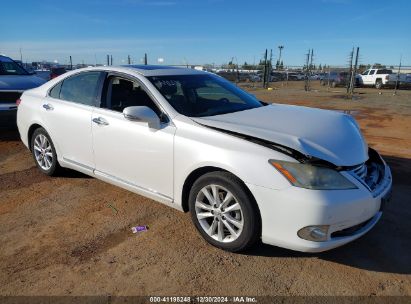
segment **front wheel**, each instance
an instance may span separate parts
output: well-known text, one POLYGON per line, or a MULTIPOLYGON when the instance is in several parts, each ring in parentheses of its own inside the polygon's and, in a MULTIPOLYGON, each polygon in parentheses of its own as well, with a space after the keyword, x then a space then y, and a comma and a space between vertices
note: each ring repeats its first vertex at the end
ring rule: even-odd
POLYGON ((235 252, 242 251, 254 244, 256 240, 260 237, 260 217, 255 203, 247 192, 239 179, 227 172, 211 172, 200 177, 194 184, 190 192, 189 199, 189 203, 192 220, 197 229, 203 237, 211 244, 217 247, 228 251, 235 252))
POLYGON ((50 176, 55 175, 60 168, 57 159, 57 154, 53 143, 49 135, 44 128, 39 128, 34 131, 31 140, 31 149, 33 157, 38 168, 44 173, 50 176))

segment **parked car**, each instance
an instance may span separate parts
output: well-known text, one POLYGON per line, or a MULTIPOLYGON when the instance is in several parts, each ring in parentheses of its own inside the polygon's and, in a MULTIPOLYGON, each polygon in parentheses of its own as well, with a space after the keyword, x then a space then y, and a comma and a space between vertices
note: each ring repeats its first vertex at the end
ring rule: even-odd
POLYGON ((76 70, 52 80, 40 87, 23 93, 18 110, 18 126, 21 139, 30 150, 39 170, 48 175, 55 175, 61 167, 70 168, 153 199, 182 211, 189 211, 193 222, 201 235, 212 245, 230 251, 244 250, 260 238, 264 243, 301 251, 317 252, 327 250, 347 243, 365 234, 377 223, 389 198, 392 182, 390 169, 378 153, 367 145, 354 118, 341 112, 288 105, 264 103, 219 76, 195 70, 161 66, 130 66, 121 67, 99 67, 76 70))
POLYGON ((274 82, 276 81, 280 81, 284 80, 284 74, 280 72, 271 72, 271 77, 270 81, 274 82))
POLYGON ((17 107, 16 102, 24 90, 30 89, 38 86, 46 82, 32 73, 27 72, 23 67, 8 57, 0 55, 0 126, 5 127, 5 126, 10 127, 16 126, 16 117, 17 107))
POLYGON ((249 76, 249 81, 253 82, 257 82, 261 81, 261 76, 259 74, 255 73, 250 73, 249 76))
POLYGON ((396 84, 401 85, 411 85, 411 79, 407 78, 407 74, 400 74, 394 73, 389 69, 368 69, 359 75, 359 84, 365 86, 373 86, 378 89, 385 87, 395 87, 396 84))
POLYGON ((333 71, 328 72, 330 73, 326 73, 320 81, 320 84, 324 86, 328 85, 333 88, 337 86, 346 86, 349 80, 349 72, 333 71))
POLYGON ((67 72, 67 70, 63 67, 52 67, 50 70, 50 79, 53 79, 67 72))
POLYGON ((291 72, 286 74, 288 75, 287 76, 288 80, 293 81, 295 81, 304 80, 305 76, 305 75, 301 73, 297 73, 291 72))
POLYGON ((318 74, 313 74, 309 76, 309 79, 312 80, 320 80, 320 75, 318 74))

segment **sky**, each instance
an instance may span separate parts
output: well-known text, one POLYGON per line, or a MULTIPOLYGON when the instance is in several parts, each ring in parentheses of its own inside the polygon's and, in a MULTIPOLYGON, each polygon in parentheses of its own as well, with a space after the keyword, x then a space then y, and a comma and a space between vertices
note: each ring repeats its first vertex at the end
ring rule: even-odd
POLYGON ((284 45, 282 58, 285 65, 292 66, 303 65, 308 49, 314 49, 314 64, 347 65, 349 54, 353 47, 360 47, 360 63, 367 64, 380 63, 397 66, 402 55, 402 65, 411 65, 411 0, 384 1, 378 0, 288 0, 284 1, 270 0, 116 0, 21 0, 3 2, 0 19, 0 53, 20 60, 20 49, 24 62, 47 60, 67 64, 71 54, 74 63, 105 64, 107 54, 113 55, 113 64, 125 64, 129 54, 132 62, 138 64, 147 52, 149 63, 156 64, 159 58, 164 58, 164 64, 225 64, 233 59, 234 63, 258 63, 266 49, 273 49, 273 60, 278 58, 278 45, 284 45))

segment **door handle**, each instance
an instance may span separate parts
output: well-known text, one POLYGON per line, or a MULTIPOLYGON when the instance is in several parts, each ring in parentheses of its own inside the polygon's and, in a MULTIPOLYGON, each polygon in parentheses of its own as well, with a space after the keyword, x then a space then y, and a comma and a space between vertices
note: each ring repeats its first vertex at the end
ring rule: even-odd
POLYGON ((100 117, 96 118, 93 118, 92 121, 97 124, 100 125, 109 125, 109 124, 104 118, 100 117))
POLYGON ((49 110, 53 110, 54 109, 52 105, 48 104, 43 104, 43 108, 49 111, 49 110))

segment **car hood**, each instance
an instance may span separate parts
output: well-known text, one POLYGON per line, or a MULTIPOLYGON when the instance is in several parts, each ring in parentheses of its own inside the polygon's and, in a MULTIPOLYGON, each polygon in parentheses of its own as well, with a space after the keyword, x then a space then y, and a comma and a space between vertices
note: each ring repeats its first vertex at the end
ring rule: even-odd
POLYGON ((0 90, 11 90, 22 91, 33 88, 37 87, 47 82, 43 79, 34 75, 0 75, 0 90))
POLYGON ((338 112, 298 106, 275 104, 248 110, 226 114, 192 119, 201 124, 208 126, 250 136, 288 147, 306 155, 327 161, 337 166, 353 166, 365 162, 368 158, 368 147, 355 120, 351 116, 338 112))

